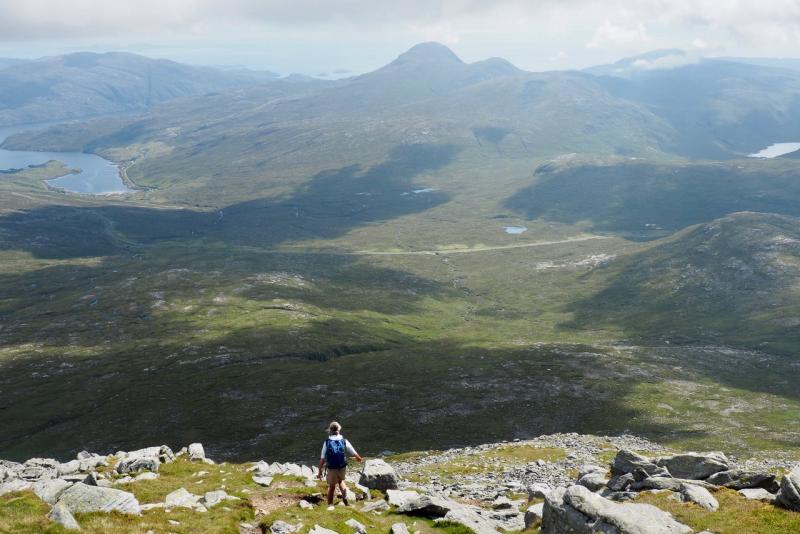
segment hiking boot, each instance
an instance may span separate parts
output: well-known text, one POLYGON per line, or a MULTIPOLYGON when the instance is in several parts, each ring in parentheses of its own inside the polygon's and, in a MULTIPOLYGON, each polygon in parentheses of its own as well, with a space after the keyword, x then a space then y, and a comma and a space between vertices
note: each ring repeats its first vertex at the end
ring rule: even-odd
POLYGON ((345 506, 349 506, 348 495, 348 491, 347 493, 346 491, 342 493, 342 502, 343 502, 345 506))

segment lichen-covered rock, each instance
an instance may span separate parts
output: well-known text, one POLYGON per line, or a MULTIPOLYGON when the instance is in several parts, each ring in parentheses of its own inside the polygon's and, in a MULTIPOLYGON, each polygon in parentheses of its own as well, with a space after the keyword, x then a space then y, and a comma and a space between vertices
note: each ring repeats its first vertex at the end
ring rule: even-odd
POLYGON ((201 497, 193 494, 184 488, 180 488, 168 494, 165 499, 165 507, 170 508, 181 507, 194 509, 199 507, 201 497))
POLYGON ((608 484, 609 480, 605 478, 605 473, 594 471, 593 472, 589 472, 582 476, 577 482, 577 484, 585 487, 592 491, 598 491, 605 487, 608 484))
POLYGON ((393 468, 383 460, 379 459, 371 459, 366 461, 360 476, 359 484, 370 489, 375 489, 383 491, 398 488, 398 478, 393 468))
POLYGON ((415 498, 407 500, 403 505, 397 508, 396 512, 400 513, 416 515, 422 515, 432 517, 443 517, 451 510, 455 507, 453 502, 440 497, 428 495, 421 495, 415 498))
POLYGON ((421 495, 416 491, 402 490, 391 490, 387 490, 387 499, 390 505, 398 507, 403 506, 406 502, 417 498, 421 495))
POLYGON ((403 523, 398 523, 400 522, 392 524, 390 531, 390 534, 410 534, 408 527, 403 523))
POLYGON ((78 483, 65 490, 59 498, 58 502, 63 504, 73 513, 104 512, 116 511, 121 513, 139 515, 141 510, 138 501, 132 493, 110 488, 106 488, 78 483))
POLYGON ((636 503, 630 504, 612 502, 590 491, 586 487, 576 485, 568 488, 554 491, 545 501, 541 534, 590 534, 600 532, 623 534, 690 534, 692 529, 678 522, 669 514, 652 505, 636 503))
POLYGON ((737 491, 744 497, 749 500, 760 500, 772 503, 776 502, 776 495, 770 492, 763 488, 745 488, 737 491))
POLYGON ((188 446, 188 456, 191 461, 205 461, 206 457, 203 445, 200 443, 193 443, 188 446))

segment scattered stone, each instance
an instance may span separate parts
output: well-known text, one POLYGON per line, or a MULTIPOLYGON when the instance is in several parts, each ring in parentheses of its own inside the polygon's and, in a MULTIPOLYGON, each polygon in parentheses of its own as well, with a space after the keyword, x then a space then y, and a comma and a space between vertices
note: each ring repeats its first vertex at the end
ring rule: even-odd
POLYGON ((309 534, 340 534, 332 530, 322 527, 318 525, 314 525, 314 526, 309 532, 309 534))
MULTIPOLYGON (((479 508, 460 505, 456 505, 442 518, 435 520, 440 521, 454 522, 465 526, 477 534, 499 534, 494 522, 484 517, 478 512, 479 508)), ((521 530, 524 525, 524 520, 517 528, 511 528, 508 530, 521 530)))
POLYGON ((543 517, 544 504, 543 502, 532 505, 528 508, 526 512, 524 517, 525 525, 525 529, 528 529, 538 521, 541 521, 543 517))
POLYGON ((399 507, 404 505, 407 501, 415 499, 421 495, 416 491, 400 490, 396 490, 390 489, 385 493, 387 493, 388 503, 393 506, 399 507))
POLYGON ((141 510, 144 511, 148 511, 153 509, 157 509, 164 508, 165 506, 163 502, 159 502, 161 503, 152 503, 144 504, 140 505, 141 510))
POLYGON ((181 507, 194 509, 199 508, 201 497, 193 494, 184 488, 180 488, 168 494, 165 499, 165 507, 170 508, 181 507))
POLYGON ((231 496, 228 495, 226 491, 223 490, 207 491, 201 500, 201 504, 207 508, 211 508, 222 502, 226 500, 230 500, 231 496))
POLYGON ((719 504, 717 500, 707 489, 694 485, 683 483, 680 487, 680 494, 684 502, 694 502, 699 506, 709 511, 715 511, 719 509, 719 504))
POLYGON ((718 472, 729 470, 730 463, 727 457, 721 452, 699 453, 694 453, 690 452, 667 457, 660 458, 655 462, 658 466, 667 468, 672 477, 696 480, 703 480, 718 472))
POLYGON ((160 476, 156 473, 152 472, 143 472, 145 473, 141 473, 132 479, 133 482, 138 482, 157 479, 160 476))
POLYGON ((60 502, 55 504, 46 517, 52 521, 60 525, 67 530, 80 530, 81 528, 71 512, 65 504, 60 502))
POLYGON ((204 461, 206 458, 203 446, 201 443, 193 443, 188 446, 188 453, 190 461, 204 461))
POLYGON ((514 504, 507 496, 498 496, 492 503, 492 509, 497 510, 506 510, 514 508, 514 504))
POLYGON ((745 488, 737 491, 747 499, 750 500, 760 500, 772 503, 776 502, 776 495, 770 492, 763 488, 745 488))
POLYGON ((367 530, 365 525, 356 520, 352 518, 346 521, 345 524, 352 528, 356 534, 366 534, 367 530))
POLYGON ((787 509, 800 512, 800 465, 797 465, 789 472, 784 475, 781 481, 780 491, 778 493, 776 502, 787 509))
POLYGON ((380 459, 371 459, 366 461, 358 483, 366 488, 384 491, 398 488, 398 479, 394 469, 384 461, 380 459))
POLYGON ((252 478, 253 482, 254 482, 259 485, 266 487, 270 486, 273 480, 273 477, 267 476, 254 475, 252 478))
POLYGON ((584 487, 575 485, 565 489, 555 490, 545 501, 541 534, 588 534, 596 532, 615 532, 619 534, 690 534, 692 529, 678 522, 669 514, 652 505, 636 503, 630 504, 626 503, 622 504, 613 502, 593 493, 584 487))
POLYGON ((298 505, 301 509, 306 510, 313 509, 314 505, 304 499, 299 501, 298 505))
POLYGON ((356 482, 353 485, 355 489, 356 493, 356 500, 370 500, 371 497, 369 488, 367 488, 356 482))
POLYGON ((297 527, 283 521, 277 520, 270 526, 270 530, 271 534, 290 534, 298 530, 297 527))
POLYGON ((171 519, 168 519, 168 523, 171 525, 176 526, 181 524, 179 521, 171 519))
POLYGON ((392 534, 410 534, 410 533, 407 526, 403 523, 397 522, 399 523, 396 523, 392 524, 390 532, 392 534))
POLYGON ((443 498, 429 495, 421 495, 416 498, 407 500, 404 504, 396 509, 397 513, 417 515, 422 515, 434 517, 444 517, 448 512, 454 508, 454 503, 443 498))
POLYGON ((366 513, 373 512, 381 512, 388 511, 390 508, 389 504, 384 500, 377 500, 375 501, 369 502, 362 507, 362 512, 366 513))
POLYGON ((59 498, 58 502, 63 504, 73 513, 104 512, 118 511, 125 514, 140 515, 140 506, 138 501, 132 493, 110 488, 106 488, 78 483, 66 489, 59 498))

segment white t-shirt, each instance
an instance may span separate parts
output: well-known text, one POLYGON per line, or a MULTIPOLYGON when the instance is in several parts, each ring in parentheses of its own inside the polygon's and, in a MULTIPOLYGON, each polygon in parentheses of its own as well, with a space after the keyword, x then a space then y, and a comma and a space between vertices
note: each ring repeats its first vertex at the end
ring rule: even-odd
MULTIPOLYGON (((346 440, 343 436, 339 435, 332 435, 327 439, 333 440, 343 440, 344 438, 345 443, 346 451, 349 455, 353 456, 357 456, 357 452, 348 440, 346 440)), ((327 445, 327 440, 323 444, 321 452, 321 459, 326 459, 327 445)))

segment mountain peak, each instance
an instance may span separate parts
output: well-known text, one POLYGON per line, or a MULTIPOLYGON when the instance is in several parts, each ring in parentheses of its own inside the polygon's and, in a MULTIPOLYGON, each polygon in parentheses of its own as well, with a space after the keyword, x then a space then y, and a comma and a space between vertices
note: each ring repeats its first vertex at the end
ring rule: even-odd
POLYGON ((453 51, 443 44, 436 42, 426 42, 415 45, 392 62, 391 65, 421 64, 463 64, 463 62, 453 51))

